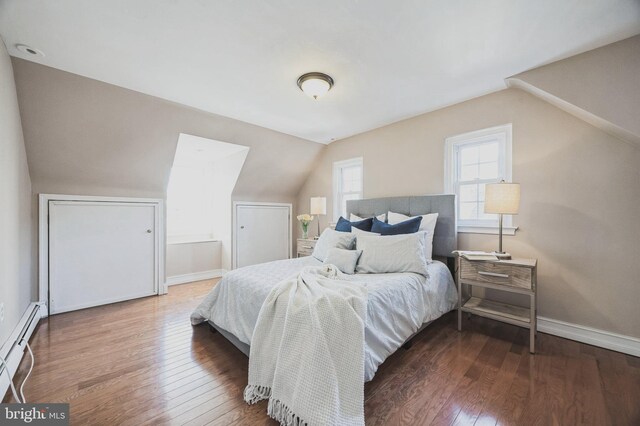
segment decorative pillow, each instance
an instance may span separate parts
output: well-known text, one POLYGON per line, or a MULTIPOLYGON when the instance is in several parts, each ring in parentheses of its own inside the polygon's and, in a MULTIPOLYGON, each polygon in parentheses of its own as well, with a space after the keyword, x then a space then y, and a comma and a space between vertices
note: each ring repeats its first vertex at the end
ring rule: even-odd
POLYGON ((351 232, 352 233, 357 236, 356 237, 356 238, 362 235, 369 235, 378 236, 381 234, 377 233, 366 231, 361 230, 355 227, 352 227, 351 232))
POLYGON ((371 232, 379 233, 382 235, 394 235, 414 233, 419 230, 422 217, 419 216, 402 222, 397 224, 389 224, 382 222, 375 218, 374 218, 372 227, 371 232))
POLYGON ((386 236, 372 236, 366 235, 357 237, 357 250, 363 250, 356 268, 356 271, 360 273, 378 273, 413 272, 427 276, 427 262, 425 256, 425 236, 424 232, 415 232, 417 233, 386 236))
POLYGON ((354 227, 366 231, 370 231, 373 222, 373 218, 364 219, 360 221, 352 222, 354 221, 348 221, 341 216, 338 221, 335 228, 336 231, 345 232, 351 232, 353 226, 354 227))
POLYGON ((351 249, 354 246, 356 235, 349 232, 340 232, 327 228, 322 233, 319 239, 317 241, 312 256, 321 261, 325 260, 331 248, 351 249))
MULTIPOLYGON (((351 222, 363 220, 364 218, 358 216, 351 213, 349 219, 351 222)), ((386 222, 386 213, 383 213, 383 214, 375 216, 377 219, 383 222, 386 222)))
POLYGON ((334 264, 341 272, 348 274, 354 274, 357 262, 362 252, 361 250, 348 250, 337 248, 330 248, 326 259, 324 260, 324 264, 334 264))
MULTIPOLYGON (((427 260, 432 260, 433 244, 433 240, 438 213, 433 213, 431 214, 422 215, 422 220, 420 226, 419 231, 426 231, 426 236, 425 253, 427 260)), ((396 213, 389 211, 388 214, 388 224, 397 224, 412 218, 403 214, 396 213)))

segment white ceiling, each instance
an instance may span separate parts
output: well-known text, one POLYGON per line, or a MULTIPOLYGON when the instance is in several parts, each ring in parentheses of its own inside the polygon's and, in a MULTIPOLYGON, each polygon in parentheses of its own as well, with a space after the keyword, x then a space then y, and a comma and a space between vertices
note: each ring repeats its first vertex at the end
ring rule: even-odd
POLYGON ((197 164, 202 164, 213 163, 220 160, 242 151, 248 151, 250 147, 218 141, 188 134, 180 133, 179 136, 173 163, 174 166, 183 166, 188 167, 197 164))
POLYGON ((99 1, 73 0, 0 0, 0 33, 12 55, 88 77, 322 143, 356 134, 505 87, 505 77, 640 33, 640 0, 324 0, 121 0, 99 1), (296 77, 311 70, 330 74, 337 84, 325 97, 315 102, 297 89, 296 77), (20 42, 44 51, 45 58, 29 58, 14 47, 20 42))

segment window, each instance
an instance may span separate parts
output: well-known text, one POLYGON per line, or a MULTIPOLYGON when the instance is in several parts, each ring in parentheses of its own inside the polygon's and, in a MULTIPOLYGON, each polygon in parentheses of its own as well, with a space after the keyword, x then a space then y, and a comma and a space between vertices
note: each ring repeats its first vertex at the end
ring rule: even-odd
POLYGON ((334 221, 338 220, 340 216, 346 216, 346 204, 347 200, 353 200, 362 199, 363 195, 363 161, 361 157, 333 163, 333 172, 334 194, 334 221))
MULTIPOLYGON (((445 146, 445 193, 456 193, 457 204, 458 232, 497 233, 498 215, 484 213, 485 184, 496 183, 503 180, 511 182, 511 124, 446 138, 445 146)), ((511 216, 507 214, 504 218, 505 233, 514 233, 515 229, 511 227, 511 216)))
POLYGON ((211 175, 209 168, 204 166, 173 166, 167 192, 167 234, 168 242, 193 242, 213 239, 213 209, 211 197, 207 188, 210 187, 211 175))

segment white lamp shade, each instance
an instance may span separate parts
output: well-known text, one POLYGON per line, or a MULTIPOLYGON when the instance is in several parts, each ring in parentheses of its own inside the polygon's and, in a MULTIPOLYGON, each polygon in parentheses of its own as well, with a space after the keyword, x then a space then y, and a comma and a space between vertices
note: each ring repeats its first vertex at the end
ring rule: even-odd
POLYGON ((310 214, 315 215, 325 215, 326 213, 326 198, 324 197, 312 197, 310 200, 310 214))
POLYGON ((499 183, 486 185, 485 194, 485 201, 484 212, 492 214, 518 214, 520 199, 520 184, 514 183, 508 183, 503 182, 499 183))

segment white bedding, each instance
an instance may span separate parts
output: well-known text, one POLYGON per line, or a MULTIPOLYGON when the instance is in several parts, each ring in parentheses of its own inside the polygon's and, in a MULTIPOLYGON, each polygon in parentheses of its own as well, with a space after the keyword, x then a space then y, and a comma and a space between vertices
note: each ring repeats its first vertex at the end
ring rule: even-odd
MULTIPOLYGON (((365 331, 365 381, 371 380, 380 364, 399 347, 425 323, 434 320, 455 307, 457 298, 454 282, 448 268, 441 262, 435 261, 427 265, 428 277, 413 273, 355 274, 345 279, 359 281, 368 289, 367 320, 365 331)), ((240 341, 249 345, 261 306, 274 286, 282 280, 295 277, 306 266, 318 266, 323 263, 312 257, 276 261, 242 268, 228 272, 218 285, 217 284, 192 314, 191 321, 196 324, 209 320, 236 336, 240 341)))

